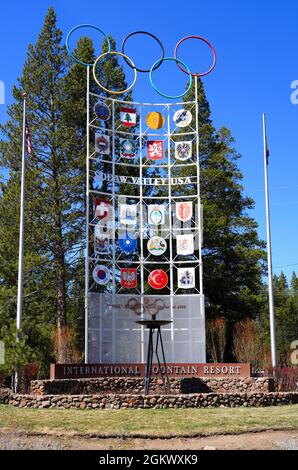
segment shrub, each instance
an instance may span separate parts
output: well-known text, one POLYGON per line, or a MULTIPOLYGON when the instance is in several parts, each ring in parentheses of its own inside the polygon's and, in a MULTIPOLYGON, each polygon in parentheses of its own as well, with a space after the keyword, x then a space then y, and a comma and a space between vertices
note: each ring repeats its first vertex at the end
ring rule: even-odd
POLYGON ((39 366, 37 363, 30 363, 26 365, 21 367, 19 371, 19 381, 20 379, 19 388, 20 393, 22 393, 26 394, 30 392, 30 385, 32 380, 36 380, 38 378, 39 366))
POLYGON ((235 357, 237 362, 251 363, 253 373, 255 373, 262 369, 264 359, 265 355, 264 347, 262 345, 259 325, 255 321, 247 319, 236 323, 234 329, 234 338, 233 342, 234 350, 235 357))
POLYGON ((265 371, 265 375, 267 375, 270 377, 274 377, 275 381, 275 390, 283 392, 298 391, 298 367, 277 367, 275 368, 269 368, 265 371))
POLYGON ((225 318, 217 318, 211 321, 207 321, 206 326, 206 332, 207 350, 213 362, 218 363, 223 363, 226 344, 226 333, 227 327, 225 318))

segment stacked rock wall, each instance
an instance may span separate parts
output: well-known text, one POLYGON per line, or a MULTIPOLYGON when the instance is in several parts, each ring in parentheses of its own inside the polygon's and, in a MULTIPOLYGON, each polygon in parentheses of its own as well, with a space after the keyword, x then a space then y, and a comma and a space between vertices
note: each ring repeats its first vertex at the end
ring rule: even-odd
POLYGON ((184 408, 219 407, 251 407, 289 405, 298 403, 298 392, 274 392, 274 383, 272 378, 187 378, 183 379, 175 378, 170 378, 169 391, 165 394, 161 379, 153 378, 149 396, 144 395, 144 378, 111 377, 112 378, 49 380, 32 381, 30 395, 13 394, 9 389, 0 389, 0 403, 19 407, 34 408, 85 409, 109 409, 184 408))
MULTIPOLYGON (((121 393, 142 394, 144 389, 144 378, 106 377, 107 378, 85 379, 43 380, 35 381, 31 382, 31 393, 39 395, 75 394, 76 395, 99 394, 117 394, 121 393)), ((242 378, 184 378, 186 379, 172 378, 169 379, 169 393, 174 394, 201 393, 237 393, 270 392, 274 391, 274 382, 272 378, 261 378, 246 377, 242 378)), ((152 378, 150 389, 150 393, 164 393, 161 379, 156 378, 152 378)))
POLYGON ((33 395, 16 395, 12 394, 5 402, 9 404, 18 407, 35 408, 86 409, 144 409, 152 408, 156 409, 179 408, 236 407, 242 406, 247 407, 274 406, 294 404, 298 404, 298 393, 293 392, 274 393, 233 393, 213 394, 215 393, 201 394, 165 395, 152 395, 148 396, 140 395, 116 394, 96 395, 33 395))

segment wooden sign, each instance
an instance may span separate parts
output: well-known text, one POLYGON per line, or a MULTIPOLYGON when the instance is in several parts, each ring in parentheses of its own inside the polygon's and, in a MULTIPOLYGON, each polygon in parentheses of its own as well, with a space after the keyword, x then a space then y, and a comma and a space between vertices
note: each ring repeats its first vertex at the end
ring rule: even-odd
MULTIPOLYGON (((98 378, 101 377, 145 377, 146 373, 146 364, 51 364, 50 373, 50 379, 98 378)), ((169 377, 223 377, 229 377, 233 378, 242 377, 251 377, 251 366, 247 363, 207 363, 203 364, 193 363, 183 364, 177 363, 175 364, 171 363, 167 365, 167 373, 169 377)), ((152 373, 153 377, 159 375, 159 369, 157 364, 153 364, 152 373)), ((161 370, 164 372, 164 365, 161 370)))

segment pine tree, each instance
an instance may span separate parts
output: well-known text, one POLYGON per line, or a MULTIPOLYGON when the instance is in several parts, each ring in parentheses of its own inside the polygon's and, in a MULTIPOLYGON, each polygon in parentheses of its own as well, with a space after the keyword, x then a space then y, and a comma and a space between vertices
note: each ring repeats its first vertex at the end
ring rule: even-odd
MULTIPOLYGON (((85 203, 86 119, 86 68, 71 61, 68 57, 62 41, 62 32, 57 28, 55 11, 50 7, 36 45, 30 45, 22 76, 13 90, 15 101, 8 109, 9 120, 1 129, 4 138, 0 143, 0 164, 9 169, 8 183, 2 185, 0 196, 0 236, 1 244, 0 255, 2 263, 0 269, 0 320, 3 331, 2 337, 10 337, 15 327, 16 308, 18 243, 20 178, 22 127, 22 92, 27 90, 27 118, 30 128, 33 152, 26 164, 25 247, 25 269, 23 322, 23 335, 33 358, 34 350, 38 352, 36 359, 46 368, 49 362, 54 360, 52 340, 56 324, 61 331, 67 323, 77 332, 78 345, 83 351, 84 335, 84 275, 85 203)), ((103 66, 104 80, 116 88, 125 88, 124 74, 115 57, 105 61, 103 66)), ((79 40, 75 54, 87 62, 91 62, 95 59, 92 39, 84 37, 79 40)), ((91 92, 100 92, 91 77, 91 92)), ((112 47, 116 48, 114 40, 110 37, 112 47)), ((107 47, 104 41, 103 50, 107 47)))
MULTIPOLYGON (((23 333, 21 342, 16 346, 16 318, 17 296, 19 217, 20 174, 17 172, 12 174, 7 183, 1 185, 0 204, 0 337, 5 343, 6 351, 5 372, 13 372, 18 356, 18 365, 23 365, 28 362, 36 361, 40 363, 42 373, 49 372, 43 367, 54 359, 51 347, 51 337, 55 326, 54 285, 54 278, 51 271, 47 271, 48 267, 48 261, 46 256, 40 248, 42 232, 38 230, 40 205, 38 199, 26 197, 25 226, 25 244, 26 248, 24 257, 23 326, 23 333)), ((27 194, 38 194, 40 188, 37 177, 37 170, 28 168, 26 174, 27 194)))
POLYGON ((291 279, 291 287, 293 291, 298 291, 298 278, 295 272, 296 271, 293 271, 291 279))
MULTIPOLYGON (((54 320, 60 329, 66 325, 68 268, 71 259, 75 254, 81 228, 81 220, 76 216, 77 208, 77 196, 81 181, 80 170, 73 160, 73 139, 75 135, 71 126, 64 122, 63 109, 64 99, 64 77, 69 63, 65 49, 62 43, 62 32, 56 27, 56 16, 54 10, 50 7, 36 45, 30 45, 28 55, 19 84, 13 91, 16 103, 9 107, 8 112, 10 119, 1 129, 7 140, 1 142, 0 150, 3 164, 9 168, 11 173, 19 168, 22 109, 21 95, 25 89, 28 94, 27 107, 28 111, 27 116, 30 128, 33 152, 27 167, 35 168, 38 185, 34 192, 30 192, 30 173, 26 172, 26 211, 28 215, 28 205, 32 199, 34 206, 32 211, 33 217, 26 226, 26 232, 33 231, 38 239, 34 246, 25 245, 25 254, 30 248, 34 252, 41 252, 47 261, 46 272, 49 278, 53 278, 52 292, 56 291, 54 320)), ((24 318, 28 312, 24 307, 24 318)))
MULTIPOLYGON (((73 210, 72 217, 76 224, 75 241, 72 252, 68 255, 67 287, 68 291, 67 318, 67 324, 71 327, 75 334, 77 341, 77 347, 82 353, 84 349, 84 274, 85 264, 84 259, 85 237, 85 218, 86 206, 85 202, 86 186, 86 126, 87 114, 86 107, 87 73, 85 67, 71 60, 68 69, 63 81, 63 91, 64 99, 61 105, 62 118, 65 125, 70 131, 71 135, 71 145, 68 155, 68 165, 75 170, 75 179, 73 178, 72 184, 73 184, 71 197, 73 210)), ((87 37, 81 37, 78 41, 74 52, 75 56, 87 63, 91 63, 95 61, 94 47, 91 39, 87 37)), ((91 92, 97 92, 95 85, 91 79, 90 84, 91 92)))
MULTIPOLYGON (((291 352, 290 348, 292 341, 296 340, 298 335, 298 310, 297 277, 295 272, 293 272, 291 280, 291 286, 292 290, 289 289, 288 281, 284 273, 282 271, 279 275, 275 274, 273 277, 274 295, 275 332, 277 356, 277 362, 278 366, 291 366, 290 357, 291 352)), ((265 302, 264 307, 259 319, 264 343, 269 351, 270 345, 269 312, 268 303, 268 297, 266 292, 265 302)), ((264 285, 264 290, 268 291, 268 286, 264 285)))
MULTIPOLYGON (((61 84, 67 64, 65 48, 61 45, 62 33, 56 26, 56 16, 54 10, 50 7, 36 45, 30 45, 22 76, 19 80, 19 85, 14 87, 13 94, 16 102, 8 108, 9 121, 1 129, 7 140, 1 142, 1 163, 9 168, 11 175, 19 169, 20 163, 19 159, 21 142, 22 98, 23 90, 28 93, 27 105, 28 109, 27 117, 31 132, 33 151, 31 161, 27 163, 27 167, 34 168, 36 172, 35 177, 39 183, 34 192, 29 192, 30 184, 30 175, 28 170, 26 176, 26 210, 28 214, 28 204, 33 203, 32 218, 26 227, 27 231, 32 230, 38 239, 34 248, 35 253, 42 252, 46 258, 49 277, 55 272, 54 278, 56 294, 56 317, 59 329, 66 323, 66 252, 71 249, 73 237, 73 225, 70 220, 71 204, 68 197, 71 193, 72 179, 73 175, 67 164, 67 158, 70 141, 69 133, 63 124, 61 117, 61 103, 64 99, 61 84)), ((26 245, 25 252, 33 247, 26 245)))
MULTIPOLYGON (((203 207, 203 254, 204 288, 206 299, 206 311, 207 317, 225 317, 230 320, 256 316, 262 306, 262 300, 258 292, 261 288, 261 276, 264 258, 264 245, 259 239, 257 233, 257 223, 248 213, 254 206, 254 202, 251 198, 244 196, 241 181, 243 177, 237 165, 240 156, 234 148, 234 141, 229 130, 224 127, 217 131, 212 124, 210 108, 204 90, 202 81, 198 78, 198 107, 200 166, 200 178, 201 200, 203 207)), ((195 101, 195 84, 185 97, 185 101, 195 101)))
POLYGON ((289 288, 288 282, 286 277, 282 270, 279 276, 274 275, 273 282, 275 291, 282 293, 286 293, 286 292, 289 288))

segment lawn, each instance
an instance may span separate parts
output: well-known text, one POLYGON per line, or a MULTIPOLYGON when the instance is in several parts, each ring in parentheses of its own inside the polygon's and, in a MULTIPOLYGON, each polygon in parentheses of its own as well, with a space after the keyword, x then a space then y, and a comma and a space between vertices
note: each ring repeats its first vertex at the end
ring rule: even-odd
POLYGON ((75 434, 117 437, 118 436, 135 437, 163 437, 178 436, 182 437, 203 436, 221 433, 240 433, 259 430, 290 429, 298 429, 298 405, 262 408, 212 408, 208 409, 122 410, 94 410, 34 409, 18 408, 6 405, 0 405, 0 431, 22 431, 27 432, 65 434, 71 433, 75 434))

